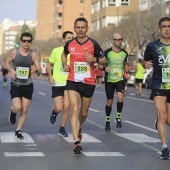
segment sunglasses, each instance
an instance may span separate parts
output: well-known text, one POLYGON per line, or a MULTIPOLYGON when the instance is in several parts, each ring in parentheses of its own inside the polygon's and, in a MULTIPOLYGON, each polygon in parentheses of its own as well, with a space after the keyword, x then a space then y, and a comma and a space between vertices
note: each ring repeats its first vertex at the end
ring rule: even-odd
POLYGON ((123 38, 119 38, 121 39, 112 39, 118 41, 123 41, 123 38))
POLYGON ((23 38, 22 42, 27 43, 25 42, 30 43, 33 41, 31 40, 24 40, 23 38))

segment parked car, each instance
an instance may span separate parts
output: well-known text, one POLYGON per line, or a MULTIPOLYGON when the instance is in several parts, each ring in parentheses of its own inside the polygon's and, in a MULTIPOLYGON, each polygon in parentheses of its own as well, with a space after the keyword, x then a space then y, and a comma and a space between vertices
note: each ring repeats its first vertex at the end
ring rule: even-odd
POLYGON ((151 88, 152 80, 152 76, 153 72, 151 72, 147 75, 145 83, 145 88, 151 88))

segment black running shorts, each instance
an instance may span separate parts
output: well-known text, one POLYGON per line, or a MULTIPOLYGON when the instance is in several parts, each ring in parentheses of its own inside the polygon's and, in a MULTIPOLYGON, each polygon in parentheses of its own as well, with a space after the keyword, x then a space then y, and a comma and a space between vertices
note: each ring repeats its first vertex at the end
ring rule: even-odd
POLYGON ((11 100, 14 98, 18 97, 21 98, 23 97, 30 100, 32 99, 33 89, 34 89, 33 87, 33 83, 32 83, 28 85, 17 85, 13 83, 11 83, 11 88, 10 92, 11 96, 11 100))
POLYGON ((154 97, 157 96, 163 96, 167 97, 167 103, 170 103, 170 90, 154 89, 153 88, 150 96, 150 98, 152 101, 154 97))
POLYGON ((66 86, 52 86, 52 98, 54 98, 60 96, 64 96, 64 91, 66 90, 66 86))
POLYGON ((72 90, 77 92, 83 97, 89 98, 93 96, 95 88, 95 85, 91 85, 80 82, 75 82, 67 80, 67 90, 72 90))
POLYGON ((135 83, 143 83, 143 79, 141 79, 135 78, 135 83))
POLYGON ((125 83, 124 79, 123 81, 122 79, 121 81, 113 83, 111 82, 105 82, 105 87, 106 95, 107 99, 113 99, 114 97, 114 93, 116 89, 116 92, 119 92, 124 93, 125 83))

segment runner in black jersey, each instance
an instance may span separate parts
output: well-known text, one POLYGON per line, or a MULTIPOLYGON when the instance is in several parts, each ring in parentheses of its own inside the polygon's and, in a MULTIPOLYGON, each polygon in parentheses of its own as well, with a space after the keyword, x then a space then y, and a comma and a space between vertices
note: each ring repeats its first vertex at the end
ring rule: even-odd
POLYGON ((143 65, 147 68, 151 68, 153 65, 153 73, 152 82, 151 89, 152 87, 151 99, 153 99, 155 107, 157 111, 158 115, 157 114, 156 128, 158 131, 159 136, 161 140, 162 146, 162 153, 160 157, 162 159, 169 159, 169 150, 167 144, 167 131, 166 124, 170 126, 170 18, 168 17, 164 17, 159 20, 159 32, 161 36, 161 38, 155 41, 148 44, 145 51, 144 56, 144 61, 143 65))

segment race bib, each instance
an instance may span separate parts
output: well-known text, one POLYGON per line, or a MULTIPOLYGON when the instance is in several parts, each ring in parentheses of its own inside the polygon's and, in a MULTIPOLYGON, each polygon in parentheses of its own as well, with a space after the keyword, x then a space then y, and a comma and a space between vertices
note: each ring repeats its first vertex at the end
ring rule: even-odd
POLYGON ((68 75, 68 72, 65 72, 62 64, 60 66, 60 74, 67 75, 68 75))
POLYGON ((17 67, 16 70, 16 77, 19 79, 28 79, 29 73, 29 68, 27 67, 17 67))
POLYGON ((74 69, 75 81, 78 82, 83 82, 84 80, 84 78, 90 78, 91 76, 90 68, 90 64, 89 64, 86 62, 75 62, 74 65, 74 69))
POLYGON ((170 82, 170 68, 162 68, 162 82, 170 82))
POLYGON ((121 79, 122 77, 122 70, 120 69, 110 69, 110 78, 113 79, 121 79))

